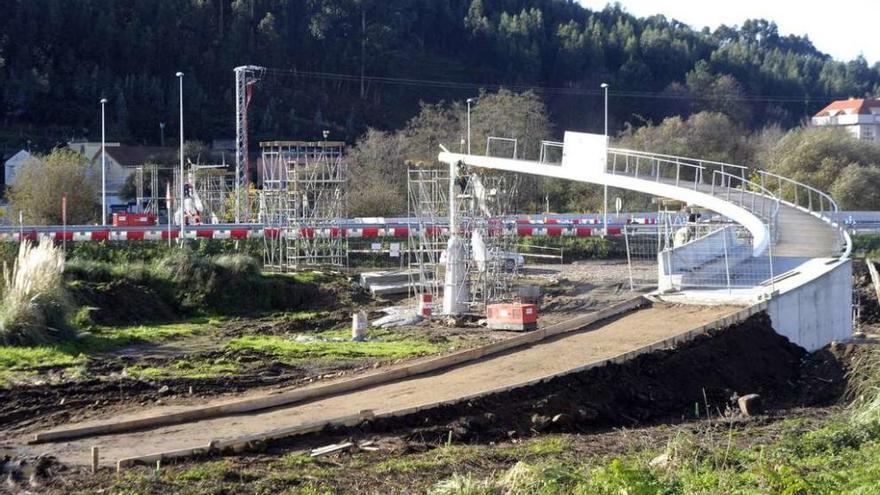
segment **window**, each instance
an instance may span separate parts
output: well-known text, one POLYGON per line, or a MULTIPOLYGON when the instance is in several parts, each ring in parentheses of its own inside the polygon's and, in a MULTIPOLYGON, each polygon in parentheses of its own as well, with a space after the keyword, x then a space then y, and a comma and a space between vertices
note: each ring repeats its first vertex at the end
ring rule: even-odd
POLYGON ((865 126, 861 126, 861 133, 860 138, 864 140, 869 140, 874 141, 874 126, 867 125, 865 126))

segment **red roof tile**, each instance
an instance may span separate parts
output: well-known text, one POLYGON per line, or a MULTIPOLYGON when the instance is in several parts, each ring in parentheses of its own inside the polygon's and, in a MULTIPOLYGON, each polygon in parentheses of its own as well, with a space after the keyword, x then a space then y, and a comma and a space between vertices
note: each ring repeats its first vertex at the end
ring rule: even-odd
POLYGON ((871 114, 871 109, 875 109, 880 110, 880 99, 849 99, 845 100, 838 100, 833 102, 820 111, 814 116, 818 117, 829 116, 833 113, 836 114, 842 112, 850 115, 854 114, 867 115, 871 114))

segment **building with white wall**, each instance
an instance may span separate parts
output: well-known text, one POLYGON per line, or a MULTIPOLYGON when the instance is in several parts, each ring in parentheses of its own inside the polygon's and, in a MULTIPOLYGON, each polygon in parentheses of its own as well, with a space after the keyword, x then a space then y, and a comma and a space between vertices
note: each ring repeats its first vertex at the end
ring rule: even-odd
MULTIPOLYGON (((123 187, 128 177, 134 173, 138 167, 151 162, 155 163, 164 159, 176 158, 177 149, 173 148, 150 146, 113 146, 106 148, 106 174, 107 202, 108 206, 125 203, 120 196, 123 187)), ((91 158, 93 165, 92 169, 96 180, 100 181, 102 158, 102 153, 100 146, 91 158)), ((101 182, 96 182, 99 189, 101 182)))
POLYGON ((854 138, 880 142, 880 99, 863 99, 849 98, 851 99, 834 101, 812 117, 811 122, 812 126, 833 126, 845 128, 854 138))
POLYGON ((14 186, 18 172, 30 162, 39 160, 36 156, 23 149, 14 154, 4 162, 4 174, 5 184, 7 187, 14 186))

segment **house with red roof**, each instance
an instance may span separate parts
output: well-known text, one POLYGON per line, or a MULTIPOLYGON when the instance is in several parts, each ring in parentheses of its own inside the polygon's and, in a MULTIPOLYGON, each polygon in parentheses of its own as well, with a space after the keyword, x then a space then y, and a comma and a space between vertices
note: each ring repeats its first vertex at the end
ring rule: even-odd
POLYGON ((853 136, 860 139, 880 142, 880 99, 863 99, 852 98, 845 100, 837 100, 828 105, 811 118, 812 126, 836 126, 843 127, 853 136))

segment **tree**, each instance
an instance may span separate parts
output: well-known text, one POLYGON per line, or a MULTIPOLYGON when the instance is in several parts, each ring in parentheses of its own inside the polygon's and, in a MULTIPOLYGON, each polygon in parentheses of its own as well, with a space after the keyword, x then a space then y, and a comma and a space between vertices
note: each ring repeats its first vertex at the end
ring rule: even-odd
POLYGON ((844 168, 840 176, 833 184, 830 191, 837 203, 839 208, 843 210, 880 210, 880 168, 873 166, 863 166, 856 164, 851 164, 844 168))
MULTIPOLYGON (((350 181, 356 193, 350 195, 350 211, 356 215, 398 215, 406 212, 406 179, 407 161, 417 162, 424 166, 439 166, 437 159, 441 144, 454 151, 463 150, 467 134, 467 109, 464 103, 457 101, 452 103, 422 104, 419 114, 411 119, 403 130, 395 132, 368 131, 351 151, 350 181)), ((488 136, 517 139, 517 157, 536 159, 540 150, 540 141, 550 137, 551 126, 547 110, 542 101, 533 92, 517 93, 503 89, 494 93, 482 92, 472 104, 471 121, 473 154, 485 153, 488 136)), ((536 179, 525 178, 519 187, 521 204, 541 203, 536 179)), ((489 151, 498 156, 511 156, 512 147, 489 151)))
POLYGON ((620 136, 618 144, 620 147, 652 152, 705 159, 745 165, 752 161, 753 154, 748 139, 748 131, 735 123, 724 114, 713 112, 701 112, 684 119, 677 116, 664 119, 659 125, 648 125, 638 128, 629 128, 620 136))
POLYGON ((814 128, 798 128, 788 132, 781 140, 764 155, 758 158, 766 168, 774 173, 800 181, 823 191, 830 191, 833 185, 851 164, 874 167, 880 165, 880 144, 857 139, 848 134, 845 130, 837 128, 818 127, 814 128))
POLYGON ((407 198, 406 194, 407 180, 403 136, 399 133, 388 133, 370 129, 358 142, 349 155, 350 160, 349 173, 352 192, 349 196, 349 215, 354 216, 393 216, 405 213, 407 208, 407 198))
POLYGON ((16 219, 21 211, 25 223, 42 225, 47 224, 58 225, 62 223, 62 196, 67 195, 67 224, 82 224, 94 221, 98 212, 95 189, 91 182, 90 165, 85 156, 72 150, 59 148, 46 155, 25 163, 16 176, 16 185, 8 191, 12 214, 16 219))

